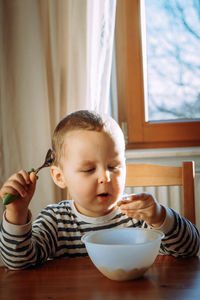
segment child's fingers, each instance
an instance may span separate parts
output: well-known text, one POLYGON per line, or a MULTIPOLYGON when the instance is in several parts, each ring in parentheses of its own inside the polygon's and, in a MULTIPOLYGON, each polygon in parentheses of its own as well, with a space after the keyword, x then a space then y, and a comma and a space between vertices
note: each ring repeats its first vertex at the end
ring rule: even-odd
POLYGON ((6 183, 8 182, 17 181, 23 185, 24 183, 24 185, 27 184, 27 185, 30 184, 30 179, 29 174, 28 174, 23 170, 19 171, 18 173, 14 174, 10 177, 8 179, 6 183))
POLYGON ((11 186, 3 186, 0 191, 0 196, 2 199, 8 194, 17 195, 18 193, 16 189, 15 189, 11 186))
POLYGON ((0 196, 3 198, 8 194, 16 195, 20 195, 21 197, 25 197, 27 192, 26 191, 23 186, 21 186, 17 183, 11 183, 10 185, 6 186, 3 187, 1 191, 0 196))
POLYGON ((21 183, 23 186, 26 192, 24 196, 28 195, 27 194, 27 193, 31 193, 34 192, 36 184, 36 178, 37 180, 35 172, 31 172, 30 174, 26 173, 23 169, 21 172, 20 170, 20 175, 24 176, 23 177, 22 181, 21 182, 21 183), (24 179, 24 184, 23 182, 24 179))
POLYGON ((16 195, 14 194, 18 194, 22 197, 24 197, 28 194, 27 193, 28 188, 26 184, 24 185, 20 183, 21 182, 14 180, 10 180, 12 181, 9 181, 7 186, 5 188, 6 194, 8 193, 12 194, 16 195))
POLYGON ((152 195, 148 193, 137 193, 139 194, 135 194, 131 195, 130 200, 130 201, 133 200, 146 200, 150 198, 148 197, 152 197, 152 195))
POLYGON ((7 181, 4 185, 1 190, 1 193, 3 197, 7 194, 9 193, 15 195, 19 194, 21 197, 25 197, 27 194, 28 188, 29 190, 30 179, 29 175, 23 170, 19 171, 21 172, 12 175, 7 181))
POLYGON ((22 170, 17 174, 21 175, 21 180, 23 180, 27 185, 31 183, 30 178, 30 176, 26 171, 22 170))
POLYGON ((121 205, 126 204, 130 202, 131 201, 127 199, 125 200, 121 200, 117 201, 117 205, 121 207, 121 205))
POLYGON ((31 183, 35 184, 37 179, 37 177, 35 173, 36 172, 31 172, 29 176, 31 183))
POLYGON ((130 196, 130 199, 126 200, 119 201, 118 206, 123 210, 136 210, 143 209, 149 207, 152 203, 153 205, 153 198, 150 194, 146 193, 142 193, 138 194, 135 194, 130 196))

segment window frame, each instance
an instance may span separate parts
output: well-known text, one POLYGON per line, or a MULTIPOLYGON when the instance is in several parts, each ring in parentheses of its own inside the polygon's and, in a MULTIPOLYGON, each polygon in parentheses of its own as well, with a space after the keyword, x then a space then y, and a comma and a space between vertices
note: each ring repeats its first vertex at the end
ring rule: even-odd
POLYGON ((183 147, 200 146, 200 120, 191 121, 150 121, 146 122, 145 117, 144 92, 144 81, 142 51, 142 43, 140 18, 141 0, 118 0, 117 3, 115 36, 116 58, 117 83, 118 103, 118 118, 120 126, 124 122, 128 124, 128 134, 127 149, 152 148, 175 147, 183 147))

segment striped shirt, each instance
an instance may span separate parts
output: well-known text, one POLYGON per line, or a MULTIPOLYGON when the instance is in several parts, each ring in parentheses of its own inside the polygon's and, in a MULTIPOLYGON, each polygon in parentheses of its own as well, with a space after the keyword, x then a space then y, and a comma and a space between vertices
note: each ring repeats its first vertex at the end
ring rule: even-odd
MULTIPOLYGON (((41 212, 36 220, 32 223, 31 221, 24 225, 15 225, 8 223, 4 216, 2 222, 0 234, 0 251, 2 259, 7 267, 11 269, 22 269, 42 263, 49 259, 65 257, 74 257, 87 256, 87 252, 85 246, 81 241, 81 237, 88 232, 111 228, 128 227, 152 228, 143 221, 130 218, 121 212, 120 208, 118 207, 105 216, 96 218, 84 216, 77 211, 72 200, 66 200, 57 204, 49 205, 41 212)), ((164 223, 158 229, 163 232, 165 236, 161 243, 160 254, 172 255, 176 257, 183 257, 196 255, 199 249, 199 233, 195 226, 179 215, 172 209, 165 207, 166 211, 166 217, 164 223)))

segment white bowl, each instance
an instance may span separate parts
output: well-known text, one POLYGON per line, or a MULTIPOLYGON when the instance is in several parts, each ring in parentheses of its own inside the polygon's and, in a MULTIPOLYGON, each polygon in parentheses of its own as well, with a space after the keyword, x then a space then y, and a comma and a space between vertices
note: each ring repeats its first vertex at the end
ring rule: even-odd
POLYGON ((92 232, 86 234, 82 237, 82 241, 85 245, 89 256, 94 264, 99 270, 103 274, 110 279, 121 281, 135 279, 141 277, 145 272, 153 263, 158 254, 161 242, 161 240, 165 235, 161 232, 153 229, 131 228, 117 228, 113 229, 109 229, 92 232))

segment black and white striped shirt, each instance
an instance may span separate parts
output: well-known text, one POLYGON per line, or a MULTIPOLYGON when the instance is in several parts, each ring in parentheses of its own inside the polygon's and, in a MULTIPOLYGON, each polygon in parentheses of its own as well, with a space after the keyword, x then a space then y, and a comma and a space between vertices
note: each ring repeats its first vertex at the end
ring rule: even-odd
MULTIPOLYGON (((87 256, 87 252, 85 247, 80 238, 87 232, 119 227, 135 227, 152 228, 143 221, 132 219, 121 213, 120 207, 118 207, 105 216, 96 218, 84 216, 77 211, 72 200, 63 201, 58 204, 49 205, 42 211, 34 222, 30 222, 24 225, 14 225, 7 222, 4 217, 1 227, 0 244, 0 252, 3 260, 6 266, 11 269, 23 269, 35 265, 40 264, 49 259, 64 257, 70 257, 87 256)), ((199 234, 195 226, 185 219, 180 216, 172 209, 166 208, 166 217, 164 222, 159 229, 166 235, 161 244, 160 253, 170 255, 177 257, 183 257, 196 255, 199 249, 199 234)))

